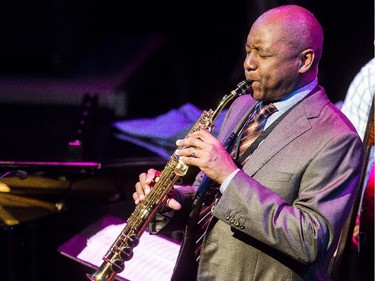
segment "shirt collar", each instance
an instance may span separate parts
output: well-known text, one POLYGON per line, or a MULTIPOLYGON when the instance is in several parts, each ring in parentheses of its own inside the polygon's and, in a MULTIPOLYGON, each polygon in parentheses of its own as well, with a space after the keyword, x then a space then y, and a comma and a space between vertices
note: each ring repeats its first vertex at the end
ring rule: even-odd
POLYGON ((276 102, 274 102, 274 104, 278 110, 280 110, 284 108, 289 108, 296 103, 301 100, 307 95, 316 87, 318 83, 318 79, 316 77, 312 82, 296 90, 281 100, 276 102))

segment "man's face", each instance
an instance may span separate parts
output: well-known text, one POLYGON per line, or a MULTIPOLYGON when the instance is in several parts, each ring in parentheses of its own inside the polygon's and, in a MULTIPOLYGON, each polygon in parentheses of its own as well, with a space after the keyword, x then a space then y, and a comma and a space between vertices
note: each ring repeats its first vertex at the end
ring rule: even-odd
POLYGON ((299 74, 298 72, 300 63, 299 54, 300 50, 293 48, 287 35, 288 32, 278 25, 265 21, 253 25, 248 35, 246 45, 246 57, 243 64, 245 72, 246 79, 252 82, 253 97, 257 100, 262 101, 276 101, 281 99, 295 90, 299 82, 299 74))

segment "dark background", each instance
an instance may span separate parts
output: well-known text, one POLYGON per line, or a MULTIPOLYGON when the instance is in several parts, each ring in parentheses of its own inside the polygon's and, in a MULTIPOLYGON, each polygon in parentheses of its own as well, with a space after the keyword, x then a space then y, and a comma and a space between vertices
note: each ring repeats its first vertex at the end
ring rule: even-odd
MULTIPOLYGON (((57 253, 57 247, 104 216, 113 215, 126 219, 134 207, 130 197, 139 173, 150 167, 163 168, 164 162, 149 151, 113 138, 111 129, 111 121, 154 117, 189 102, 201 109, 212 108, 243 79, 242 61, 245 55, 244 48, 245 40, 252 22, 264 11, 280 4, 295 3, 309 8, 321 22, 325 31, 324 53, 318 78, 333 102, 342 101, 353 77, 374 55, 374 1, 344 1, 334 4, 327 1, 209 1, 165 2, 73 0, 29 1, 1 1, 0 8, 0 126, 2 133, 0 140, 0 161, 45 161, 90 160, 102 162, 102 169, 98 171, 31 165, 0 165, 0 170, 25 169, 30 175, 25 181, 1 181, 9 184, 12 190, 11 194, 53 202, 64 202, 65 210, 54 213, 41 208, 6 206, 7 210, 20 220, 20 224, 13 226, 0 225, 0 257, 0 271, 6 281, 40 280, 85 280, 84 274, 92 271, 57 253), (82 100, 86 93, 99 98, 99 104, 91 108, 93 114, 86 120, 82 113, 82 100), (68 141, 78 137, 85 141, 84 154, 74 153, 67 146, 68 141), (83 127, 80 123, 83 119, 87 121, 83 127), (57 187, 48 185, 52 180, 57 187)), ((346 267, 345 280, 354 281, 351 269, 346 267)))
POLYGON ((363 1, 356 3, 349 1, 334 4, 323 1, 236 1, 232 3, 216 1, 190 1, 186 3, 168 2, 61 0, 32 2, 20 0, 16 1, 3 1, 0 6, 0 126, 7 136, 0 139, 0 160, 61 160, 66 156, 66 143, 76 136, 80 119, 80 103, 84 94, 97 95, 100 117, 91 121, 94 133, 87 136, 89 148, 85 158, 89 160, 101 160, 128 156, 129 151, 107 142, 108 135, 112 135, 111 125, 112 121, 155 117, 189 102, 201 109, 215 108, 222 97, 233 89, 244 78, 242 64, 245 56, 244 45, 251 24, 262 12, 278 5, 292 3, 301 5, 311 10, 321 22, 325 32, 324 51, 319 74, 319 81, 325 88, 332 101, 336 103, 344 99, 350 83, 360 68, 374 56, 374 10, 373 1, 363 1))
POLYGON ((373 1, 345 1, 335 4, 323 1, 236 1, 232 3, 216 1, 162 2, 122 1, 43 1, 33 2, 21 1, 3 1, 0 7, 1 28, 0 63, 0 76, 17 78, 28 77, 38 79, 61 79, 70 80, 80 78, 106 78, 110 81, 117 79, 111 86, 113 90, 127 92, 126 112, 120 117, 129 118, 155 116, 189 101, 202 109, 213 107, 220 98, 234 87, 243 77, 242 64, 245 40, 251 23, 262 11, 280 4, 295 3, 309 8, 321 22, 325 31, 324 55, 319 76, 320 82, 326 89, 333 102, 343 100, 351 79, 374 54, 374 34, 373 1))

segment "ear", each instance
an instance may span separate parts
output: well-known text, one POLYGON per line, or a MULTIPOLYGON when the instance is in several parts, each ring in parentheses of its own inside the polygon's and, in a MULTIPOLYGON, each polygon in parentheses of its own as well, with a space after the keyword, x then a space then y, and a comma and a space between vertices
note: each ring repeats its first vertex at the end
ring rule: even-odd
POLYGON ((300 63, 299 66, 299 73, 304 73, 309 70, 312 66, 315 58, 315 54, 313 50, 314 49, 307 49, 303 51, 302 51, 299 56, 300 63))

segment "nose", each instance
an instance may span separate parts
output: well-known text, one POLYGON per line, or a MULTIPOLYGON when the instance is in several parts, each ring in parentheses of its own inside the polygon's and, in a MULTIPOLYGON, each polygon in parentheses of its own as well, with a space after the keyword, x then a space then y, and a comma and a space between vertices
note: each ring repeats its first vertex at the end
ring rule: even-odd
POLYGON ((247 53, 247 54, 244 61, 243 66, 243 67, 246 73, 247 72, 257 69, 257 65, 252 54, 251 53, 247 53))

